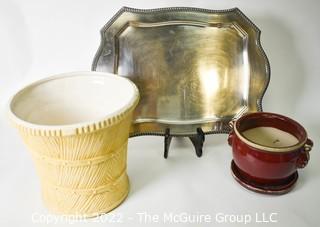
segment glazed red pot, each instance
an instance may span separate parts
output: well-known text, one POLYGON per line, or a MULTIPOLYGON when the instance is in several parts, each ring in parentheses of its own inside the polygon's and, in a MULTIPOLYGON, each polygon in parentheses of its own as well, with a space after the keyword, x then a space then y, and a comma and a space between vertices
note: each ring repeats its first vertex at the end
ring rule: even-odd
POLYGON ((307 164, 309 160, 309 152, 312 149, 313 143, 307 136, 305 129, 297 122, 287 117, 274 113, 258 112, 245 115, 231 124, 233 128, 229 135, 228 140, 229 145, 232 146, 233 155, 233 159, 240 172, 252 181, 261 184, 267 184, 274 185, 295 174, 298 168, 304 168, 307 164), (252 129, 259 127, 270 127, 282 130, 294 136, 298 142, 292 146, 280 147, 267 146, 259 144, 245 137, 243 134, 246 130, 252 129))

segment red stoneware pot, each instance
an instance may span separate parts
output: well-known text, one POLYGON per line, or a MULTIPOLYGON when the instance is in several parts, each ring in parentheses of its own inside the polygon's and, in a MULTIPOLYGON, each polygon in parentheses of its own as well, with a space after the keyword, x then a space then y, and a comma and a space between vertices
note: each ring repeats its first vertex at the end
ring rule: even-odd
POLYGON ((312 149, 313 143, 307 136, 305 129, 297 122, 287 117, 278 114, 263 112, 258 112, 245 115, 232 123, 233 130, 229 133, 228 142, 231 147, 232 145, 234 163, 241 174, 245 176, 251 182, 263 185, 275 185, 280 184, 286 179, 295 174, 298 168, 304 168, 307 164, 309 160, 309 151, 312 149), (293 146, 285 147, 271 147, 260 145, 249 140, 243 136, 242 132, 257 127, 273 127, 282 130, 291 134, 297 138, 299 142, 293 146))

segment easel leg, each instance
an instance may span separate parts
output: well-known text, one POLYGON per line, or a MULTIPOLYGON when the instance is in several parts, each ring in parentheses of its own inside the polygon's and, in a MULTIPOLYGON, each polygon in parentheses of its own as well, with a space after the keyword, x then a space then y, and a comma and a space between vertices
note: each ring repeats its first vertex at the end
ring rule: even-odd
POLYGON ((168 127, 165 132, 164 145, 164 158, 167 159, 170 145, 171 144, 172 136, 170 134, 170 130, 168 127))
POLYGON ((199 157, 201 157, 203 152, 202 150, 204 141, 205 141, 205 135, 201 128, 197 128, 197 134, 193 136, 190 136, 189 138, 194 146, 195 148, 196 155, 199 157))

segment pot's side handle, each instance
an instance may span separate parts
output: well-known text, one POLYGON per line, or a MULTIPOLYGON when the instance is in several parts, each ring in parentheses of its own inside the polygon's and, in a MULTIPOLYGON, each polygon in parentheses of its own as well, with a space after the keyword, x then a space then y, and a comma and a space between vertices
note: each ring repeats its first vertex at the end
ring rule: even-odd
POLYGON ((314 145, 312 140, 308 138, 305 144, 304 145, 304 151, 306 152, 310 152, 312 149, 313 145, 314 145))
POLYGON ((309 153, 312 149, 313 145, 313 141, 312 140, 308 138, 302 149, 302 151, 299 157, 298 158, 297 163, 297 167, 299 168, 303 168, 307 165, 310 158, 310 154, 309 153))
POLYGON ((228 136, 228 143, 231 147, 232 145, 234 134, 234 125, 235 121, 233 120, 229 122, 229 126, 231 129, 231 130, 228 136))

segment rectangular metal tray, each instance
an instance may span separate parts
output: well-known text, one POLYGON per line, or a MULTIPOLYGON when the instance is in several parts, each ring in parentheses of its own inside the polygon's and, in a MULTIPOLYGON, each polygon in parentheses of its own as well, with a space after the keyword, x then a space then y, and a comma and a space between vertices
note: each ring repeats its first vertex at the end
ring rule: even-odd
POLYGON ((92 70, 111 72, 129 78, 138 86, 141 97, 141 101, 135 111, 131 136, 140 135, 164 135, 167 128, 172 136, 188 136, 196 134, 199 127, 205 134, 216 133, 224 133, 229 131, 228 122, 247 112, 262 111, 262 97, 268 85, 270 74, 269 62, 260 44, 260 30, 237 8, 225 10, 210 10, 194 8, 167 8, 143 10, 124 7, 101 29, 101 43, 93 62, 92 70))

